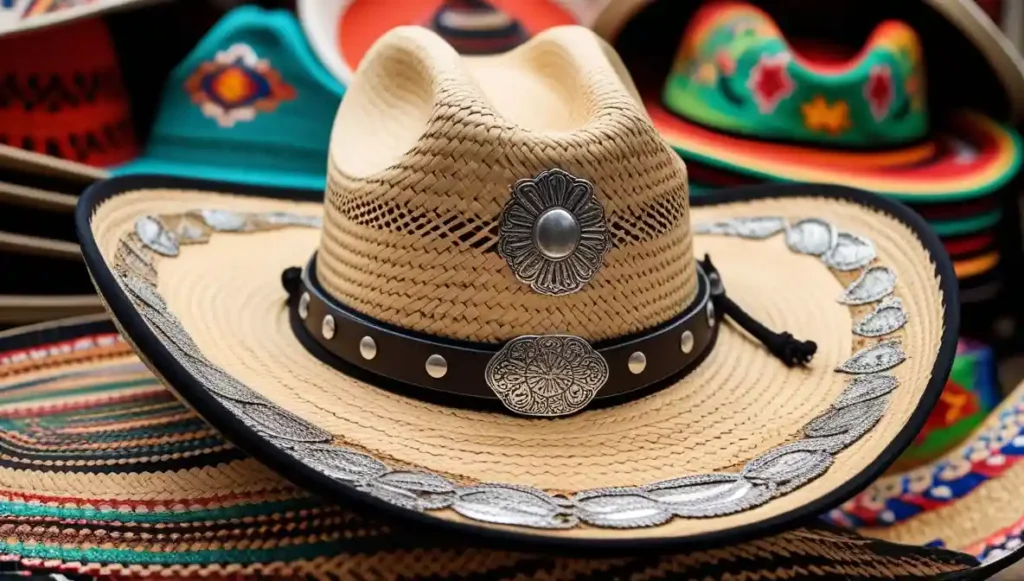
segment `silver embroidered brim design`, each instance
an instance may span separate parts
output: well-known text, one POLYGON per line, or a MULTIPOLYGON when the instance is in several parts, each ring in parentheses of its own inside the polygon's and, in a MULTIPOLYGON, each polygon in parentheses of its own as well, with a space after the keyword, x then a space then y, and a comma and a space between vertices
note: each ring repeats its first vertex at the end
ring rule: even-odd
POLYGON ((135 232, 139 240, 148 248, 164 256, 173 257, 179 254, 181 244, 198 244, 207 242, 212 232, 252 232, 269 230, 287 227, 300 227, 321 228, 322 218, 318 216, 306 216, 281 212, 253 213, 243 213, 224 210, 194 210, 179 214, 160 216, 144 216, 137 219, 135 225, 135 232))
POLYGON ((891 334, 907 324, 907 315, 900 298, 891 298, 885 300, 863 319, 856 324, 853 330, 855 334, 866 337, 879 337, 891 334))
POLYGON ((492 358, 485 369, 485 381, 507 408, 519 414, 535 416, 559 416, 574 413, 586 407, 609 377, 609 367, 603 357, 585 340, 573 336, 552 335, 548 336, 522 336, 508 342, 492 358))
POLYGON ((770 237, 784 230, 787 225, 785 219, 778 217, 755 217, 751 218, 738 218, 710 223, 698 224, 694 226, 694 233, 699 234, 714 234, 736 236, 752 239, 762 239, 770 237))
MULTIPOLYGON (((856 375, 830 409, 807 424, 804 430, 805 439, 770 451, 747 464, 741 473, 747 479, 772 481, 781 493, 798 487, 822 474, 831 463, 833 455, 856 441, 878 423, 887 408, 889 395, 899 385, 896 377, 881 373, 900 365, 906 358, 899 340, 887 340, 864 348, 836 367, 836 371, 856 375)), ((772 228, 742 228, 730 221, 695 226, 695 232, 762 239, 784 230, 787 246, 794 252, 816 256, 829 268, 842 272, 863 269, 860 275, 837 300, 840 304, 855 306, 879 302, 895 291, 897 276, 889 267, 871 264, 877 257, 874 244, 866 238, 852 233, 840 231, 827 221, 815 218, 800 220, 791 225, 784 221, 781 228, 775 229, 777 218, 742 218, 748 224, 772 223, 772 228)), ((906 325, 907 314, 900 299, 890 297, 854 326, 853 332, 862 336, 885 337, 906 325)))
POLYGON ((812 218, 799 221, 786 230, 786 244, 792 251, 817 256, 821 256, 830 250, 836 243, 837 234, 835 228, 830 224, 820 219, 812 218))
POLYGON ((595 198, 593 184, 561 170, 553 169, 541 173, 534 178, 521 180, 513 186, 511 198, 501 214, 498 250, 520 282, 527 284, 536 292, 556 296, 577 292, 590 281, 600 268, 605 254, 610 250, 612 243, 601 204, 595 198))
POLYGON ((894 291, 896 282, 896 275, 890 268, 883 266, 871 266, 863 271, 861 275, 845 290, 838 300, 842 304, 854 306, 876 302, 888 296, 894 291))
MULTIPOLYGON (((746 463, 740 471, 692 475, 630 487, 584 490, 567 497, 520 485, 497 483, 461 484, 436 473, 395 468, 365 453, 336 444, 329 433, 269 401, 204 357, 156 288, 155 258, 174 259, 167 253, 169 241, 177 243, 183 218, 162 215, 155 223, 164 229, 165 235, 147 222, 143 232, 133 232, 121 240, 114 271, 136 308, 182 366, 224 406, 255 431, 311 469, 382 500, 410 510, 423 511, 450 509, 465 517, 487 523, 545 529, 566 529, 585 525, 609 528, 653 527, 677 518, 710 518, 753 509, 806 484, 827 471, 838 453, 868 432, 884 414, 890 393, 899 386, 894 376, 878 373, 900 364, 906 358, 897 340, 882 341, 853 355, 836 369, 856 375, 832 406, 805 426, 803 439, 768 450, 746 463)), ((572 369, 571 375, 596 391, 607 376, 607 365, 583 339, 567 336, 519 338, 529 340, 504 346, 511 355, 502 379, 512 393, 526 385, 532 398, 538 394, 564 402, 569 392, 575 402, 584 389, 574 390, 575 382, 552 382, 545 373, 551 370, 572 369)), ((317 222, 302 216, 192 212, 213 232, 243 232, 289 225, 309 227, 317 222)), ((703 231, 760 238, 786 230, 777 217, 720 223, 703 231)), ((852 287, 844 296, 879 300, 892 291, 880 292, 896 276, 885 270, 883 283, 865 294, 852 287)), ((860 278, 861 284, 872 270, 884 267, 871 266, 860 278)), ((197 230, 193 218, 186 228, 197 230)), ((203 234, 189 240, 204 240, 203 234)))

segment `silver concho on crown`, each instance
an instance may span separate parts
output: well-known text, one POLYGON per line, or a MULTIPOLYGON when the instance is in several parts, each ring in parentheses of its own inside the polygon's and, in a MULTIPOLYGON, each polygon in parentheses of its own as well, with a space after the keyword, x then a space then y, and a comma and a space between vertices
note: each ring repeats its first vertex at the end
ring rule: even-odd
POLYGON ((490 360, 485 370, 485 381, 507 408, 519 414, 550 417, 569 414, 585 408, 609 378, 609 366, 603 357, 584 339, 568 335, 548 335, 544 336, 520 336, 508 342, 490 360))
POLYGON ((503 210, 500 222, 498 251, 519 281, 530 286, 535 292, 555 296, 570 294, 578 291, 591 280, 600 268, 605 254, 610 250, 612 243, 601 204, 595 198, 593 184, 559 169, 550 169, 531 179, 521 179, 512 188, 512 196, 503 210))

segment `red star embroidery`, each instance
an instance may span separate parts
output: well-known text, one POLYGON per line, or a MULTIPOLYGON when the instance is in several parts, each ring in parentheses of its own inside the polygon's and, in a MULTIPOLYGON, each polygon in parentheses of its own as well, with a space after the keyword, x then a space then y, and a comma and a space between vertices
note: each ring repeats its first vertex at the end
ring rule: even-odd
POLYGON ((876 121, 882 121, 888 115, 893 99, 891 68, 887 65, 874 65, 871 70, 864 91, 864 95, 870 106, 873 115, 876 121))
POLYGON ((788 71, 790 56, 787 52, 774 55, 762 55, 760 60, 751 71, 747 86, 754 98, 761 114, 771 114, 780 102, 794 92, 795 85, 788 71))

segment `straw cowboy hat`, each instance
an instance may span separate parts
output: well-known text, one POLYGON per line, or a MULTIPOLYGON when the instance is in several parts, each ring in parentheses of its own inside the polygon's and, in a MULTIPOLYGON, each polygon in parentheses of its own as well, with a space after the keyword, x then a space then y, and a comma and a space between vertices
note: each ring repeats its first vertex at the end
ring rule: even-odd
POLYGON ((950 542, 948 549, 903 545, 871 539, 818 521, 751 542, 675 554, 586 558, 503 551, 404 527, 310 496, 227 442, 151 375, 107 319, 88 317, 25 328, 0 335, 0 445, 4 450, 0 495, 4 498, 5 534, 0 541, 0 552, 8 570, 110 578, 153 576, 180 578, 271 577, 275 578, 480 579, 542 578, 556 580, 607 578, 665 578, 682 579, 771 578, 785 571, 786 579, 985 579, 1021 556, 1021 552, 981 566, 975 557, 985 551, 950 542))
POLYGON ((686 167, 651 125, 628 74, 609 46, 582 26, 551 28, 503 56, 464 57, 425 27, 399 27, 384 35, 366 55, 338 111, 329 154, 327 194, 151 176, 129 176, 100 182, 84 193, 75 215, 86 264, 125 337, 162 379, 231 440, 309 489, 440 528, 532 546, 601 550, 678 547, 761 534, 832 508, 874 480, 911 441, 939 396, 956 350, 956 277, 939 241, 919 217, 899 204, 847 187, 808 185, 745 188, 688 200, 686 167))
POLYGON ((296 6, 303 28, 319 58, 336 78, 346 85, 352 81, 354 72, 369 48, 378 38, 392 28, 403 25, 422 25, 432 29, 448 41, 455 49, 464 54, 493 54, 503 52, 520 44, 530 36, 550 27, 571 24, 587 25, 598 12, 600 1, 578 0, 410 0, 390 5, 385 9, 371 0, 298 0, 296 6))

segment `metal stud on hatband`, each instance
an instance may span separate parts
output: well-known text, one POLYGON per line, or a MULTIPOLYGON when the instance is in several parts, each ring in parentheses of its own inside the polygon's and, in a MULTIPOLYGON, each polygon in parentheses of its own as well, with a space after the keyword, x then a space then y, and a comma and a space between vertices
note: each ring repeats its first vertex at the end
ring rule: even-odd
POLYGON ((639 374, 643 372, 646 367, 647 361, 646 356, 641 352, 637 351, 630 355, 628 362, 628 369, 634 374, 639 374))
POLYGON ((310 295, 304 292, 300 298, 298 305, 298 313, 301 319, 305 320, 308 316, 308 308, 310 301, 310 295))
POLYGON ((715 312, 713 302, 708 301, 706 309, 707 322, 710 328, 715 325, 715 312))
POLYGON ((335 335, 336 329, 336 325, 333 316, 328 314, 323 318, 321 330, 323 337, 328 340, 332 339, 335 335))
POLYGON ((695 340, 693 335, 691 331, 687 330, 682 333, 681 338, 680 345, 681 351, 685 354, 689 354, 693 349, 695 340))
POLYGON ((448 366, 447 362, 443 356, 437 354, 433 354, 427 358, 425 365, 426 372, 434 379, 438 379, 444 377, 448 370, 448 366))
POLYGON ((377 353, 377 346, 373 338, 369 336, 364 336, 360 341, 359 345, 360 355, 367 360, 373 360, 377 353))

